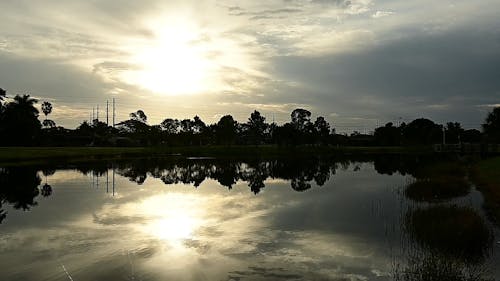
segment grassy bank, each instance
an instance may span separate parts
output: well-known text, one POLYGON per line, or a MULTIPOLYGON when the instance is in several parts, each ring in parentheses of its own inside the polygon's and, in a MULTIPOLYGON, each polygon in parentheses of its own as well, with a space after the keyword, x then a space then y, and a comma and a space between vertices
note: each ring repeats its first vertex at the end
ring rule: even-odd
POLYGON ((50 160, 67 162, 103 159, 110 159, 128 156, 139 156, 148 153, 146 148, 122 148, 100 147, 0 147, 0 163, 5 164, 27 164, 43 162, 50 160))
POLYGON ((480 161, 476 164, 473 169, 473 178, 478 188, 484 196, 484 206, 488 213, 491 218, 498 224, 500 224, 500 179, 499 175, 500 167, 500 157, 496 157, 480 161))
POLYGON ((179 147, 0 147, 0 163, 4 164, 9 163, 13 164, 31 162, 29 163, 52 160, 79 161, 101 159, 111 159, 129 157, 148 157, 153 156, 158 157, 174 155, 205 157, 277 157, 325 155, 352 154, 372 154, 431 153, 431 149, 424 147, 411 148, 405 147, 332 147, 310 146, 284 147, 269 145, 262 146, 201 146, 179 147))

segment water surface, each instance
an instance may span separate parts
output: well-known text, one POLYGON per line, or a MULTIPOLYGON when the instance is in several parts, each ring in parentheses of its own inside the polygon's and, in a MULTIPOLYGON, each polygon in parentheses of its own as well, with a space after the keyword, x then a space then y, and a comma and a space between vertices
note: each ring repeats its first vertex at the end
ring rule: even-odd
POLYGON ((481 208, 482 196, 472 187, 467 195, 436 202, 419 202, 405 196, 405 188, 415 180, 413 169, 427 163, 416 157, 379 156, 359 159, 299 159, 252 161, 205 159, 137 159, 117 163, 99 162, 69 166, 4 167, 0 169, 0 221, 0 262, 3 280, 395 280, 413 280, 408 272, 432 271, 429 261, 462 276, 479 273, 479 278, 500 278, 498 231, 486 218, 481 208), (447 214, 450 208, 450 215, 465 214, 464 220, 478 219, 477 225, 486 227, 484 234, 474 237, 478 242, 471 251, 457 253, 446 250, 439 237, 425 237, 426 227, 432 227, 433 212, 447 214))

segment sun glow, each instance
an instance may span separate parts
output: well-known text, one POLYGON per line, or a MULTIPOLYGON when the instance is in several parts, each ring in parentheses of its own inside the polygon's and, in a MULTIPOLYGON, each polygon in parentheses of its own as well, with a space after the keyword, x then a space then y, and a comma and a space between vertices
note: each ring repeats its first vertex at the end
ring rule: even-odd
POLYGON ((169 23, 155 24, 152 28, 154 35, 154 39, 146 42, 136 49, 131 60, 133 64, 138 66, 138 69, 126 73, 126 80, 142 87, 156 93, 168 95, 180 95, 200 93, 209 89, 216 82, 213 77, 218 67, 216 62, 210 58, 210 46, 204 42, 201 30, 195 25, 184 22, 178 22, 174 23, 169 23))
POLYGON ((201 204, 200 199, 192 196, 180 193, 170 193, 159 196, 156 196, 144 201, 141 208, 145 215, 152 218, 148 224, 143 230, 152 235, 158 238, 169 242, 173 245, 177 245, 181 244, 183 240, 192 239, 197 229, 202 226, 203 220, 198 210, 199 204, 201 204))

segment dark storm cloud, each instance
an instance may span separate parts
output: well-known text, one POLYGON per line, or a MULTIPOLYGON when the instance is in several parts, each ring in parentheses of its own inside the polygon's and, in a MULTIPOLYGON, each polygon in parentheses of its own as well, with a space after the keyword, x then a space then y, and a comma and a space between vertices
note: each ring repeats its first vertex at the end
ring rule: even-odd
POLYGON ((104 79, 99 73, 104 72, 111 73, 128 65, 114 62, 105 62, 95 65, 94 72, 89 72, 82 68, 70 64, 62 63, 57 60, 50 59, 23 58, 12 55, 7 55, 0 53, 0 87, 6 89, 11 97, 17 94, 29 94, 42 100, 50 100, 55 106, 53 114, 58 122, 66 126, 75 127, 84 120, 88 120, 92 107, 96 107, 96 104, 101 103, 101 109, 105 109, 105 101, 110 100, 114 97, 118 97, 121 110, 117 113, 120 118, 124 118, 137 107, 137 97, 142 91, 136 87, 117 80, 104 79))
POLYGON ((0 74, 2 85, 9 91, 11 95, 19 93, 28 92, 36 96, 49 96, 64 102, 71 102, 88 101, 101 96, 111 89, 110 85, 101 80, 98 76, 88 73, 70 65, 60 64, 56 61, 47 59, 36 59, 22 58, 0 54, 0 74))
POLYGON ((348 115, 343 109, 348 109, 359 114, 380 117, 389 112, 395 116, 403 114, 409 117, 425 116, 451 119, 469 122, 480 122, 482 117, 475 105, 497 103, 500 99, 500 41, 500 31, 478 32, 473 29, 461 29, 437 34, 424 34, 397 40, 360 51, 312 57, 287 56, 274 58, 277 76, 287 80, 298 81, 312 87, 309 95, 310 103, 327 110, 322 104, 331 105, 330 110, 348 115))

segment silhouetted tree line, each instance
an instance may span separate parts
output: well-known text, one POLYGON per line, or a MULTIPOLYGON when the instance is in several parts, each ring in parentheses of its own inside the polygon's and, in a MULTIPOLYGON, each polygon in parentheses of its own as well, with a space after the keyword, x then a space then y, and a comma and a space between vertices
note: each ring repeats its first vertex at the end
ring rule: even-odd
MULTIPOLYGON (((420 118, 396 127, 392 122, 375 129, 373 136, 356 132, 350 135, 337 133, 324 118, 320 116, 313 120, 310 111, 301 108, 291 111, 290 122, 281 125, 266 122, 266 118, 258 111, 254 111, 245 123, 239 123, 230 115, 224 115, 216 124, 207 124, 197 117, 182 120, 167 118, 157 125, 150 125, 145 111, 139 110, 130 114, 130 119, 120 122, 113 127, 96 119, 90 123, 85 121, 75 129, 69 129, 59 126, 48 118, 54 108, 50 102, 43 102, 41 108, 44 118, 41 123, 39 119, 39 110, 34 106, 39 102, 28 95, 17 95, 9 102, 5 101, 6 91, 0 88, 0 145, 9 146, 147 146, 166 145, 170 146, 191 145, 259 145, 263 144, 296 145, 310 144, 319 145, 374 145, 387 146, 410 145, 425 145, 442 142, 443 127, 428 119, 420 118)), ((495 108, 488 116, 483 126, 483 133, 476 129, 466 130, 458 123, 449 122, 444 126, 447 143, 459 143, 500 142, 500 108, 495 108)))
MULTIPOLYGON (((418 169, 427 163, 432 163, 443 159, 432 155, 425 156, 409 155, 339 155, 334 157, 317 157, 262 160, 253 160, 238 161, 227 159, 207 159, 199 160, 163 158, 159 158, 128 160, 123 162, 107 162, 103 161, 88 163, 79 163, 71 167, 86 175, 92 174, 96 177, 104 177, 110 169, 114 169, 116 173, 140 185, 144 183, 148 177, 159 179, 167 185, 174 184, 186 184, 198 187, 208 178, 217 181, 220 185, 230 189, 238 182, 245 182, 252 193, 257 194, 265 187, 267 180, 274 180, 278 179, 286 181, 294 191, 303 192, 315 186, 322 186, 334 176, 339 169, 358 171, 361 163, 373 163, 376 171, 381 174, 391 174, 395 173, 408 174, 418 178, 418 169)), ((52 188, 47 182, 43 183, 41 176, 47 177, 55 173, 55 168, 49 164, 43 166, 29 166, 0 168, 0 223, 7 217, 7 211, 1 206, 10 205, 15 209, 28 210, 37 205, 36 199, 39 195, 46 197, 52 195, 52 188)))

